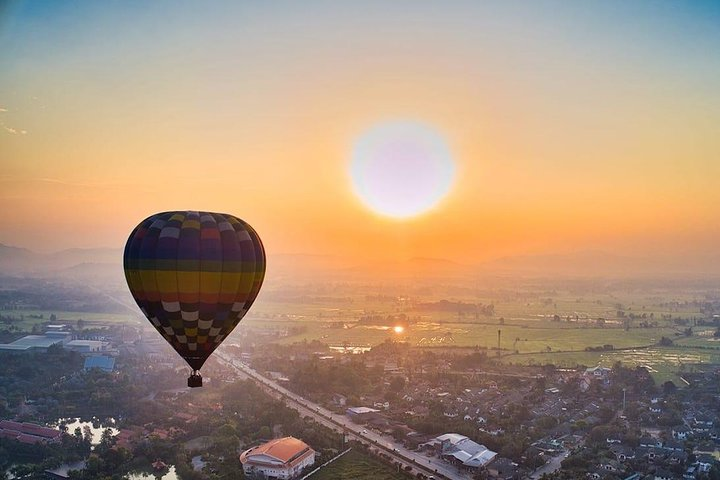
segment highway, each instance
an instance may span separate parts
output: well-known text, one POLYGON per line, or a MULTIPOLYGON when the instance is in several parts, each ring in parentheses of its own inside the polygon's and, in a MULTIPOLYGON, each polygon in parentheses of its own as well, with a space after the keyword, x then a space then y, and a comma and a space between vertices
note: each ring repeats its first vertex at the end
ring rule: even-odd
POLYGON ((403 467, 411 466, 414 472, 420 472, 438 479, 443 478, 451 480, 466 480, 472 478, 470 473, 460 470, 436 457, 428 457, 420 453, 409 450, 392 438, 375 432, 362 425, 358 425, 349 420, 346 416, 334 413, 288 390, 282 386, 260 374, 256 371, 240 361, 231 359, 228 355, 221 352, 216 352, 216 358, 235 370, 243 376, 253 380, 275 396, 283 399, 288 406, 296 410, 303 416, 309 416, 322 425, 337 431, 345 430, 348 436, 381 449, 395 461, 401 463, 403 467))

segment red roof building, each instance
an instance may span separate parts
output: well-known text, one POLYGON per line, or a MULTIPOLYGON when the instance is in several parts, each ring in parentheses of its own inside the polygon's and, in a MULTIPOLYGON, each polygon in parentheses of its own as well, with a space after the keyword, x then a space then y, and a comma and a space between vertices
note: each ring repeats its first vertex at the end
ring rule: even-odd
POLYGON ((267 477, 286 480, 298 477, 304 468, 313 464, 315 460, 315 451, 302 441, 293 437, 276 439, 245 451, 240 456, 240 460, 243 465, 243 469, 246 475, 261 473, 267 477))
POLYGON ((56 442, 60 440, 62 433, 60 430, 50 428, 30 423, 23 423, 6 420, 0 420, 0 438, 13 438, 24 443, 56 442))

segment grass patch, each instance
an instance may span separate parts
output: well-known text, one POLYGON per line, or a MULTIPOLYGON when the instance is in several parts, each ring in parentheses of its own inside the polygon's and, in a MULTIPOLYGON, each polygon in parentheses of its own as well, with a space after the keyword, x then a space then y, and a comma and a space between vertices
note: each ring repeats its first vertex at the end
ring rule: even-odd
POLYGON ((374 458, 355 449, 353 449, 338 460, 323 468, 318 472, 310 477, 311 480, 406 480, 410 478, 407 474, 398 472, 395 468, 385 464, 374 458))

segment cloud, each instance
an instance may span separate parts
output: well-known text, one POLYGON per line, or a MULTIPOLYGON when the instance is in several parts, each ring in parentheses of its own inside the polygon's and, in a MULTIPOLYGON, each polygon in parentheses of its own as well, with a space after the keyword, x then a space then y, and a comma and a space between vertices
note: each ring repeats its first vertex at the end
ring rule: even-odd
POLYGON ((19 130, 5 125, 4 123, 0 123, 0 127, 6 131, 7 132, 14 135, 26 135, 27 131, 23 129, 19 130))

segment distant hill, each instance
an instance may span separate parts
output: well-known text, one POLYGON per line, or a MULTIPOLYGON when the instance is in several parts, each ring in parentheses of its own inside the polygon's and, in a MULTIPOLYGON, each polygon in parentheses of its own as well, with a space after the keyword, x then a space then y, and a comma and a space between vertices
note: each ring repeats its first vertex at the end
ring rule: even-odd
POLYGON ((24 248, 9 246, 0 243, 0 271, 5 272, 12 273, 26 269, 35 262, 38 262, 38 254, 24 248))
MULTIPOLYGON (((387 261, 351 259, 330 255, 288 254, 269 255, 266 278, 272 282, 361 281, 366 282, 434 280, 460 281, 481 276, 497 276, 541 278, 546 277, 669 278, 673 276, 720 278, 720 255, 672 256, 628 256, 599 251, 582 251, 562 254, 510 256, 477 264, 466 264, 444 259, 419 257, 406 260, 387 261)), ((122 267, 122 248, 70 249, 48 254, 37 253, 28 249, 0 244, 0 274, 24 276, 64 276, 91 279, 123 280, 122 267)))
POLYGON ((122 253, 121 249, 105 248, 81 249, 70 249, 48 254, 37 253, 28 249, 0 244, 0 273, 27 276, 41 276, 62 274, 70 272, 74 269, 79 270, 78 266, 83 265, 85 269, 99 268, 104 269, 112 269, 119 268, 122 263, 122 253))

